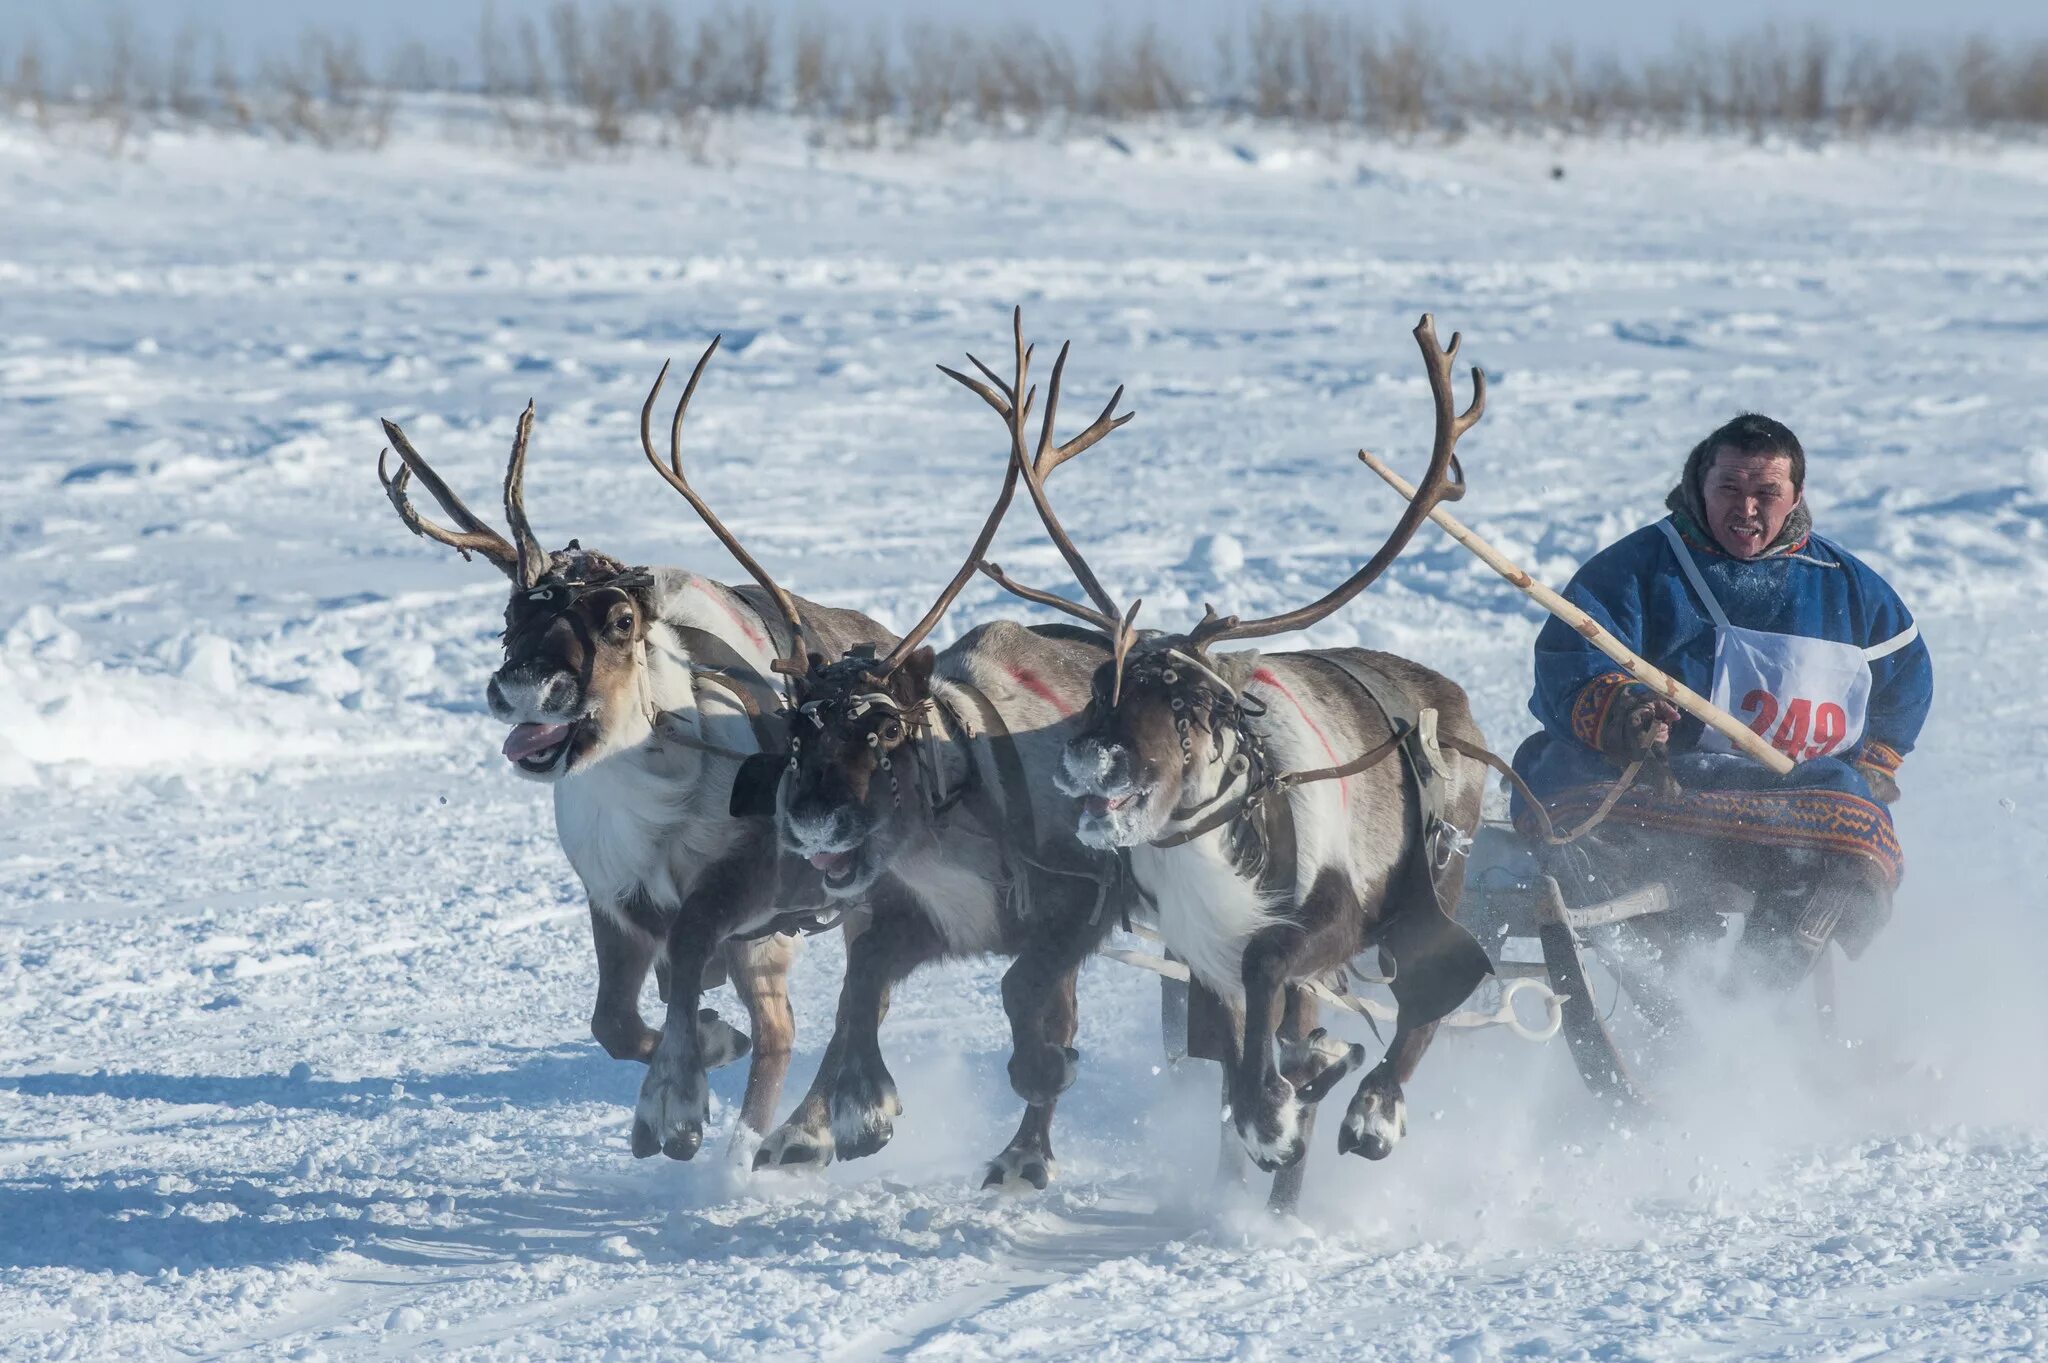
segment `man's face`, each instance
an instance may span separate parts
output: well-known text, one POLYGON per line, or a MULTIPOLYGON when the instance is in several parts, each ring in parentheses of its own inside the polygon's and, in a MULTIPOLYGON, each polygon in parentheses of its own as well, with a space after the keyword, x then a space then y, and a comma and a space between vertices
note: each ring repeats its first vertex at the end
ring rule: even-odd
POLYGON ((1790 458, 1780 455, 1729 454, 1719 452, 1703 476, 1703 495, 1709 530, 1721 548, 1735 558, 1747 560, 1757 558, 1773 542, 1800 499, 1800 490, 1793 482, 1790 458))

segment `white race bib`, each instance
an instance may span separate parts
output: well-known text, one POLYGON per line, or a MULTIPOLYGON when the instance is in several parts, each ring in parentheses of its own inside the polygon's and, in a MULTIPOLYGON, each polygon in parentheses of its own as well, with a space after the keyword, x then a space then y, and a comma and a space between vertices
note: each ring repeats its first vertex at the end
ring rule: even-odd
MULTIPOLYGON (((1711 697, 1713 703, 1735 716, 1795 762, 1852 750, 1863 734, 1872 679, 1863 649, 1851 645, 1724 625, 1718 628, 1711 697)), ((1736 752, 1733 742, 1711 727, 1703 732, 1700 749, 1712 752, 1736 752)))
MULTIPOLYGON (((1917 635, 1917 625, 1873 648, 1732 626, 1675 526, 1668 520, 1660 524, 1684 572, 1716 626, 1716 646, 1710 699, 1796 762, 1853 751, 1863 736, 1872 684, 1869 663, 1909 644, 1917 635)), ((1698 744, 1703 751, 1728 753, 1739 751, 1731 741, 1709 726, 1698 744)))

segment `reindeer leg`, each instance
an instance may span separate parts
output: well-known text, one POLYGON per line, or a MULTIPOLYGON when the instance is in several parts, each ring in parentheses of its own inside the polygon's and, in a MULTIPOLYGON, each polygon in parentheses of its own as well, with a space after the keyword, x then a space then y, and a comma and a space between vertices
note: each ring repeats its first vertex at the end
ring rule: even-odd
POLYGON ((702 1128, 708 1117, 708 1086, 698 1007, 703 969, 717 946, 715 932, 702 922, 679 919, 669 933, 667 949, 671 965, 671 997, 660 1039, 649 1059, 649 1072, 642 1086, 634 1116, 632 1146, 635 1156, 642 1159, 659 1152, 679 1160, 691 1159, 702 1145, 702 1128))
MULTIPOLYGON (((842 932, 847 959, 832 1032, 811 1083, 791 1114, 767 1136, 753 1158, 753 1168, 821 1168, 834 1160, 835 1150, 831 1127, 830 1096, 838 1078, 849 1032, 849 1000, 854 989, 853 975, 865 967, 858 963, 862 940, 872 919, 867 912, 850 913, 843 919, 842 932)), ((886 1015, 888 992, 885 986, 881 996, 882 1014, 886 1015)))
POLYGON ((1406 1132, 1405 1103, 1402 1088, 1412 1077, 1438 1026, 1436 1022, 1412 1028, 1397 1020, 1395 1034, 1382 1061, 1368 1073, 1353 1097, 1338 1135, 1339 1153, 1355 1153, 1372 1160, 1384 1159, 1406 1132))
POLYGON ((1285 1001, 1289 960, 1300 940, 1300 928, 1282 923, 1262 930, 1245 947, 1241 968, 1245 994, 1243 1042, 1230 1098, 1234 1126, 1254 1163, 1270 1173, 1300 1160, 1304 1150, 1300 1107, 1291 1084, 1277 1070, 1273 1045, 1285 1001))
POLYGON ((591 1019, 591 1034, 611 1058, 646 1062, 658 1044, 660 1033, 646 1024, 639 1008, 639 996, 650 966, 655 961, 660 947, 659 939, 622 920, 615 912, 590 904, 590 918, 598 971, 597 991, 591 1019))
MULTIPOLYGON (((1290 985, 1286 991, 1285 1013, 1280 1030, 1283 1050, 1291 1056, 1302 1053, 1316 1027, 1320 1010, 1314 996, 1304 989, 1290 985)), ((1268 1200, 1268 1210, 1276 1215, 1293 1215, 1298 1209, 1307 1163, 1304 1156, 1275 1173, 1268 1200)), ((1304 1154, 1311 1141, 1317 1108, 1314 1103, 1303 1103, 1299 1120, 1299 1135, 1304 1154)), ((1305 1087, 1311 1076, 1288 1076, 1291 1082, 1298 1078, 1297 1088, 1305 1087)))
POLYGON ((842 995, 844 1042, 828 1094, 830 1127, 837 1158, 857 1159, 879 1151, 893 1135, 893 1119, 903 1111, 896 1087, 881 1054, 878 1030, 887 1010, 890 987, 921 964, 943 955, 943 942, 923 912, 900 886, 884 879, 872 891, 873 920, 854 948, 849 949, 848 971, 842 995))
POLYGON ((700 1148, 709 1105, 708 1068, 729 1062, 746 1053, 748 1038, 720 1020, 714 1011, 700 1008, 705 971, 725 937, 733 906, 743 903, 759 862, 751 847, 708 867, 669 924, 666 947, 671 987, 663 1031, 651 1057, 635 1111, 631 1143, 636 1157, 647 1158, 658 1151, 678 1160, 690 1160, 700 1148))
POLYGON ((1061 1006, 1072 997, 1078 962, 1062 962, 1051 953, 1027 949, 1004 974, 1001 989, 1004 1007, 1012 1027, 1013 1049, 1007 1068, 1012 1087, 1019 1097, 1034 1106, 1053 1103, 1074 1081, 1079 1054, 1071 1044, 1073 1030, 1067 1018, 1072 1005, 1061 1006))
MULTIPOLYGON (((1058 1092, 1043 1101, 1028 1103, 1019 1128, 1007 1147, 989 1164, 982 1187, 1014 1187, 1025 1182, 1041 1192, 1057 1171, 1050 1135, 1058 1092)), ((1078 1023, 1076 990, 1078 962, 1058 976, 1036 1019, 1039 1045, 1065 1062, 1068 1082, 1077 1053, 1072 1046, 1078 1023)), ((1016 1083, 1016 1057, 1022 1045, 1017 1018, 1013 1013, 1013 1042, 1012 1079, 1016 1083)), ((1005 1007, 1010 1005, 1009 973, 1005 973, 1005 1007)))
POLYGON ((772 935, 755 941, 733 940, 725 944, 724 952, 732 984, 749 1012, 753 1052, 740 1114, 732 1135, 731 1152, 736 1164, 750 1168, 753 1154, 771 1124, 787 1074, 795 1036, 795 1024, 787 987, 789 971, 802 939, 786 935, 772 935))

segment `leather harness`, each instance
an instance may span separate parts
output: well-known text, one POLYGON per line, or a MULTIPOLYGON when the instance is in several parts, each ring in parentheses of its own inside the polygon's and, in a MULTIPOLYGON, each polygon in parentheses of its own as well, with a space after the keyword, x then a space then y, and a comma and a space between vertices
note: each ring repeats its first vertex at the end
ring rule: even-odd
MULTIPOLYGON (((1412 1006, 1419 1026, 1449 1013, 1492 966, 1475 940, 1440 909, 1436 880, 1462 848, 1463 836, 1445 817, 1447 790, 1441 746, 1470 755, 1476 746, 1436 734, 1434 710, 1423 710, 1400 682, 1361 658, 1336 652, 1311 655, 1357 685, 1380 709, 1392 731, 1389 738, 1354 760, 1331 768, 1276 773, 1262 770, 1261 745, 1248 738, 1242 695, 1234 698, 1239 710, 1240 756, 1250 747, 1253 756, 1237 770, 1223 792, 1200 811, 1194 825, 1151 842, 1157 848, 1177 847, 1225 827, 1231 828, 1229 853, 1239 872, 1256 881, 1262 894, 1291 898, 1298 896, 1294 819, 1285 792, 1293 786, 1358 775, 1400 751, 1419 820, 1411 852, 1395 870, 1395 876, 1421 877, 1417 889, 1428 888, 1427 901, 1418 893, 1402 897, 1413 907, 1378 925, 1371 941, 1395 962, 1394 991, 1406 1014, 1412 1006), (1245 792, 1233 800, 1231 790, 1242 778, 1245 792)), ((1119 858, 1128 868, 1129 850, 1119 858)))

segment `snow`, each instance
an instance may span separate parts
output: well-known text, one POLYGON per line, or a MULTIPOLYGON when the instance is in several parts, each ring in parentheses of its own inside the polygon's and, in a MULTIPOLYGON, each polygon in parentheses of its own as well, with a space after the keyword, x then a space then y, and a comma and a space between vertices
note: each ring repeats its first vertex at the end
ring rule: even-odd
MULTIPOLYGON (((1465 142, 1400 149, 1229 127, 835 154, 771 119, 728 126, 705 156, 541 167, 416 126, 381 156, 164 136, 138 161, 57 153, 18 129, 0 134, 0 553, 18 586, 0 608, 0 1355, 21 1357, 1642 1358, 2042 1357, 2048 1342, 2048 1068, 2040 1063, 2048 744, 2037 658, 2048 547, 2048 151, 2021 146, 1465 142), (1029 1198, 979 1192, 977 1174, 1015 1119, 993 963, 933 970, 901 989, 883 1035, 907 1108, 889 1148, 813 1180, 742 1176, 719 1160, 634 1162, 626 1145, 638 1069, 606 1060, 585 1032, 594 977, 583 908, 537 789, 506 770, 481 694, 501 629, 501 579, 403 531, 373 480, 379 416, 393 416, 479 510, 492 505, 518 408, 539 401, 527 499, 542 537, 732 577, 718 545, 642 467, 633 421, 660 361, 726 335, 691 413, 696 482, 791 588, 906 624, 971 537, 997 482, 1004 445, 987 412, 930 368, 969 349, 1000 362, 1013 302, 1041 341, 1074 338, 1066 408, 1077 426, 1119 381, 1139 419, 1060 475, 1060 506, 1108 582, 1156 623, 1295 604, 1376 541, 1394 505, 1350 453, 1363 444, 1412 468, 1427 447, 1429 400, 1408 330, 1430 309, 1493 379, 1488 416, 1465 442, 1465 520, 1553 583, 1596 547, 1653 517, 1689 444, 1738 409, 1772 412, 1806 439, 1819 524, 1894 578, 1935 650, 1941 693, 1898 814, 1912 864, 1891 931, 1841 975, 1841 1044, 1823 1044, 1800 1011, 1729 1007, 1655 1121, 1600 1110, 1563 1052, 1495 1031, 1442 1038, 1409 1088, 1410 1135, 1385 1164, 1338 1158, 1325 1120, 1298 1224, 1209 1191, 1218 1131, 1213 1075, 1161 1073, 1155 983, 1107 961, 1083 976, 1080 1080, 1061 1107, 1058 1182, 1029 1198)), ((1464 681, 1497 747, 1522 735, 1533 612, 1466 552, 1429 531, 1371 594, 1310 637, 1400 649, 1464 681)), ((828 1032, 840 953, 823 939, 799 963, 797 1094, 828 1032)), ((1019 577, 1059 583, 1058 558, 1020 512, 996 555, 1019 577)), ((977 580, 942 635, 1013 607, 977 580)), ((741 1075, 714 1075, 716 1122, 730 1124, 741 1075)))

